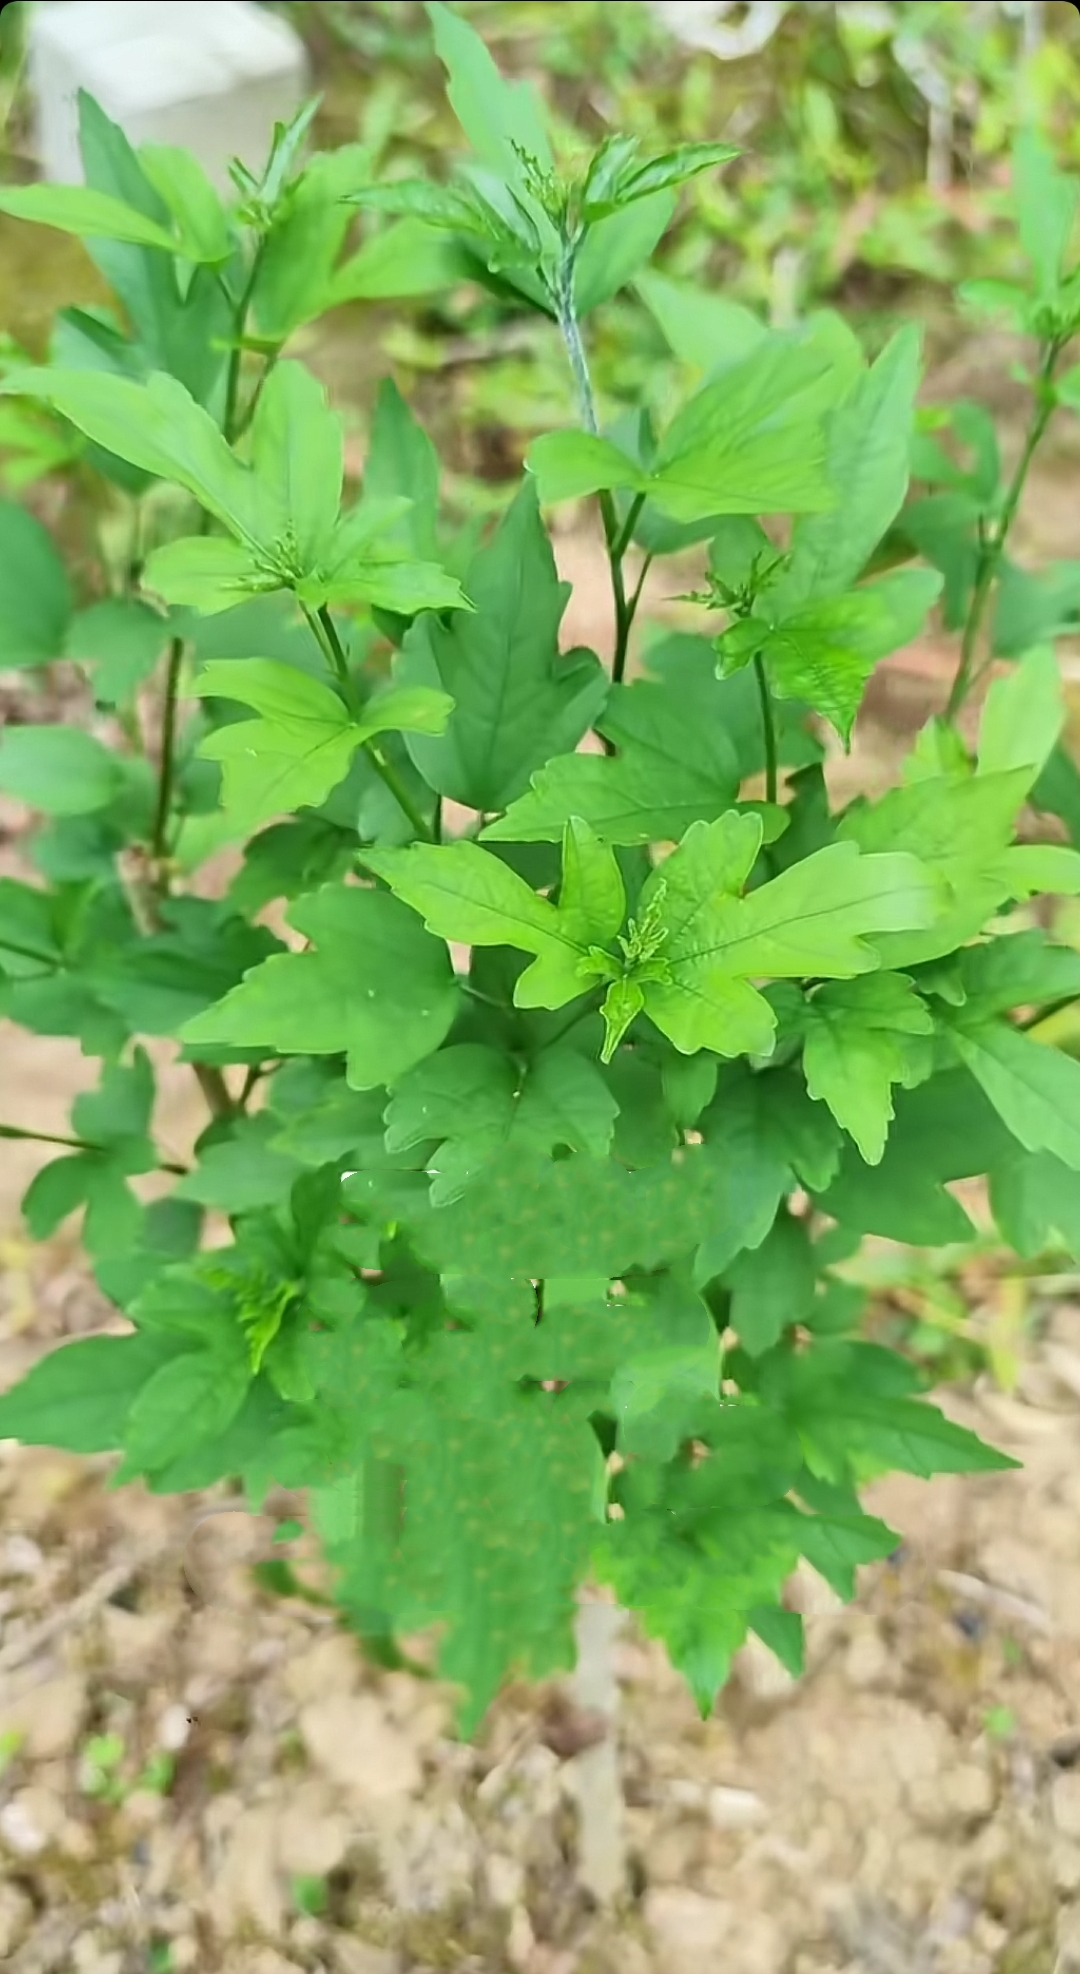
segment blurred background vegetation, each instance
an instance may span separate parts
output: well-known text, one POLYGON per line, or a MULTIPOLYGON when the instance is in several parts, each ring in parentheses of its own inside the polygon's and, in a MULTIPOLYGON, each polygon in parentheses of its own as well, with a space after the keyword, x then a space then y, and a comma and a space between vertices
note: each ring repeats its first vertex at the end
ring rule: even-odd
MULTIPOLYGON (((1019 122, 1033 115, 1053 137, 1059 156, 1080 166, 1080 14, 1074 0, 767 0, 699 6, 639 0, 463 0, 459 10, 479 28, 503 70, 538 81, 569 157, 620 127, 661 148, 673 141, 721 139, 741 146, 738 164, 694 181, 659 255, 660 270, 785 323, 824 303, 845 309, 873 351, 901 317, 917 312, 926 324, 930 357, 946 353, 958 332, 952 294, 960 280, 1008 273, 1014 249, 1003 211, 1009 145, 1019 122)), ((474 293, 366 317, 361 354, 352 321, 334 320, 326 367, 339 397, 366 401, 357 359, 370 371, 374 354, 410 372, 413 391, 434 373, 453 466, 484 484, 517 471, 522 439, 566 413, 562 354, 542 324, 474 293)), ((315 87, 323 93, 316 140, 325 147, 360 140, 380 176, 444 173, 461 144, 419 0, 279 0, 272 10, 287 16, 308 45, 315 87)), ((30 349, 41 345, 57 304, 98 300, 86 255, 57 236, 6 221, 0 229, 0 327, 30 349)), ((629 295, 601 310, 594 326, 596 381, 610 407, 664 395, 672 360, 654 319, 629 295)), ((27 5, 17 0, 0 15, 0 177, 33 176, 31 126, 20 78, 27 5)))
MULTIPOLYGON (((614 129, 632 130, 649 146, 708 139, 732 141, 744 152, 736 166, 693 183, 657 259, 661 271, 786 322, 824 303, 844 308, 874 350, 905 314, 924 318, 932 356, 946 352, 958 334, 952 295, 961 279, 1005 273, 1014 249, 1002 215, 1009 146, 1019 121, 1032 114, 1053 135, 1059 154, 1080 164, 1080 11, 1057 0, 812 0, 697 9, 627 0, 466 0, 461 10, 483 34, 502 68, 537 80, 554 112, 569 156, 614 129), (713 46, 686 45, 695 15, 716 17, 713 46)), ((324 139, 367 141, 389 175, 439 171, 460 146, 419 0, 324 0, 281 6, 307 40, 323 102, 324 139)), ((483 299, 458 312, 395 323, 383 342, 387 355, 414 368, 440 368, 468 350, 470 420, 483 439, 476 465, 498 468, 507 426, 539 429, 566 406, 561 352, 535 321, 507 319, 505 308, 483 299)), ((671 357, 655 323, 630 296, 603 309, 594 326, 594 370, 602 394, 612 405, 659 398, 667 387, 671 357)))
MULTIPOLYGON (((596 141, 612 128, 632 129, 648 146, 710 138, 737 142, 746 154, 736 170, 699 179, 664 250, 666 271, 721 287, 742 301, 785 312, 824 298, 886 308, 906 281, 948 286, 984 260, 1009 144, 1018 122, 1033 113, 1054 132, 1065 155, 1080 163, 1080 23, 1075 5, 1046 0, 809 0, 699 9, 623 0, 467 0, 459 9, 480 29, 502 68, 538 79, 561 124, 567 147, 596 141), (695 48, 683 37, 708 31, 693 16, 718 16, 710 45, 695 48)), ((307 40, 325 93, 324 118, 339 138, 360 135, 381 145, 390 169, 424 164, 459 141, 442 92, 422 8, 408 0, 325 0, 281 6, 307 40)))

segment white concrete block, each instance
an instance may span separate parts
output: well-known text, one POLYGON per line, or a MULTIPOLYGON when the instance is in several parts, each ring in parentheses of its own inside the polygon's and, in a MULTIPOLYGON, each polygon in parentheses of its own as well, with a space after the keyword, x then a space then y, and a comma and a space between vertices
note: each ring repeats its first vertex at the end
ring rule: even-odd
POLYGON ((741 0, 649 0, 650 10, 656 19, 686 46, 707 50, 723 61, 739 60, 760 52, 776 32, 788 7, 789 0, 751 0, 744 6, 741 0), (728 16, 737 15, 736 20, 729 23, 728 16))
POLYGON ((275 121, 288 121, 302 102, 308 81, 304 46, 287 22, 248 0, 43 0, 30 11, 28 76, 35 109, 38 153, 46 179, 70 184, 83 181, 78 146, 76 93, 85 88, 136 146, 148 141, 183 146, 193 151, 220 190, 229 191, 228 161, 237 155, 255 171, 266 161, 275 121))

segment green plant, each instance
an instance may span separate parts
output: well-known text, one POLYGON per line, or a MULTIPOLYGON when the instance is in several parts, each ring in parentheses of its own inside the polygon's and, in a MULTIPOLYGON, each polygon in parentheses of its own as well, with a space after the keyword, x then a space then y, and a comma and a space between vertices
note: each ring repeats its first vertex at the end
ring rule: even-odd
POLYGON ((328 1897, 328 1888, 325 1878, 316 1874, 295 1874, 291 1880, 291 1893, 293 1904, 299 1913, 317 1917, 325 1911, 328 1897))
POLYGON ((121 1803, 130 1790, 119 1773, 127 1751, 123 1738, 114 1732, 91 1736, 85 1743, 81 1753, 81 1788, 85 1795, 112 1803, 121 1803))
POLYGON ((1005 1705, 995 1705, 988 1708, 983 1718, 984 1731, 993 1740, 999 1742, 1009 1742, 1015 1736, 1017 1725, 1016 1717, 1012 1709, 1005 1705))
MULTIPOLYGON (((865 1295, 839 1272, 868 1233, 932 1248, 971 1237, 953 1182, 985 1174, 1009 1236, 1079 1238, 1080 1068, 1014 1017, 1080 993, 1080 958, 1015 915, 1035 895, 1080 892, 1076 852, 1015 839, 1057 745, 1064 713, 1053 653, 1038 640, 987 693, 974 757, 949 723, 930 723, 889 795, 831 812, 820 721, 847 739, 871 668, 924 622, 944 572, 899 566, 864 580, 906 497, 919 365, 917 334, 899 333, 871 366, 835 316, 782 335, 703 303, 692 324, 708 375, 658 431, 644 414, 603 431, 585 353, 589 311, 642 272, 684 181, 727 155, 714 145, 649 157, 622 137, 568 169, 556 163, 530 93, 503 83, 471 29, 438 5, 429 8, 453 103, 477 157, 450 185, 368 183, 362 155, 301 161, 302 117, 226 209, 184 153, 134 152, 91 102, 82 105, 87 187, 5 192, 0 207, 87 234, 128 315, 62 324, 50 364, 7 376, 2 392, 66 422, 137 517, 110 593, 79 609, 47 535, 22 511, 0 509, 3 663, 78 659, 109 727, 13 726, 0 742, 0 787, 40 810, 35 883, 0 881, 3 1011, 31 1030, 76 1035, 103 1071, 24 1203, 40 1239, 77 1211, 98 1281, 133 1327, 58 1348, 0 1400, 0 1435, 123 1456, 115 1477, 168 1493, 238 1475, 257 1504, 272 1483, 306 1488, 344 1612, 376 1651, 432 1626, 469 1733, 510 1671, 537 1677, 571 1660, 574 1591, 599 1577, 664 1641, 706 1714, 750 1630, 797 1670, 802 1632, 782 1590, 800 1556, 850 1597, 857 1565, 892 1551, 898 1537, 859 1505, 859 1485, 892 1467, 923 1475, 1014 1464, 934 1409, 912 1364, 858 1336, 865 1295), (350 202, 392 214, 435 269, 508 286, 563 339, 578 421, 543 437, 495 533, 446 533, 434 450, 392 384, 378 395, 360 497, 343 505, 341 426, 306 368, 280 355, 289 329, 332 300, 350 202), (614 598, 612 665, 558 640, 566 603, 540 507, 597 496, 614 598), (628 666, 645 565, 708 543, 700 634, 653 639, 640 677, 628 666), (188 1171, 157 1151, 147 1038, 171 1036, 202 1087, 211 1116, 188 1171), (221 846, 243 847, 240 871, 216 900, 191 883, 221 846), (228 1214, 233 1244, 201 1251, 203 1215, 228 1214), (158 1169, 177 1182, 149 1205, 132 1182, 158 1169), (262 922, 284 903, 291 940, 262 922), (455 836, 445 803, 472 816, 455 836)), ((1023 238, 1038 278, 1044 391, 1069 396, 1057 369, 1079 277, 1063 273, 1069 187, 1040 155, 1023 238)), ((969 599, 964 694, 1018 491, 991 522, 969 599)))
POLYGON ((153 1794, 166 1795, 170 1792, 175 1776, 175 1758, 167 1751, 157 1751, 148 1759, 135 1784, 135 1788, 153 1794))
POLYGON ((18 1757, 25 1738, 24 1733, 16 1729, 9 1729, 0 1734, 0 1777, 18 1757))

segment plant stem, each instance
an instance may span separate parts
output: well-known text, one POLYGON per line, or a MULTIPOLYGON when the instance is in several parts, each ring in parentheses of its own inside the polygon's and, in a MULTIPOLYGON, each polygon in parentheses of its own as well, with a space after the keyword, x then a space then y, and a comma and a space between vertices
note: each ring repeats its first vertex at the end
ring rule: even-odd
MULTIPOLYGON (((121 880, 136 927, 144 937, 152 937, 163 930, 161 905, 169 893, 169 871, 163 861, 151 880, 144 852, 128 861, 123 850, 117 860, 121 880)), ((194 1062, 190 1065, 214 1119, 223 1119, 233 1117, 236 1108, 221 1070, 204 1063, 194 1062)))
MULTIPOLYGON (((130 887, 140 929, 150 934, 160 929, 159 900, 169 893, 169 873, 166 864, 170 818, 175 788, 177 706, 184 645, 181 637, 170 640, 163 712, 160 767, 151 846, 154 869, 153 886, 146 885, 143 903, 145 922, 138 918, 138 900, 133 883, 130 887)), ((234 345, 230 353, 222 422, 223 437, 230 443, 236 432, 245 325, 262 258, 262 245, 256 249, 241 296, 234 304, 234 345)), ((232 1118, 236 1108, 221 1070, 197 1061, 190 1065, 214 1119, 232 1118)), ((141 558, 141 510, 136 503, 136 520, 130 559, 129 579, 133 587, 141 558)), ((103 1149, 71 1140, 49 1140, 70 1145, 71 1149, 96 1150, 103 1149)), ((209 530, 210 516, 204 509, 198 531, 204 535, 209 530)), ((167 1164, 162 1169, 183 1175, 185 1167, 167 1164)), ((41 1136, 7 1130, 0 1135, 41 1136)))
POLYGON ((766 800, 772 804, 776 803, 778 786, 776 733, 772 701, 764 661, 760 653, 754 656, 753 666, 757 682, 762 718, 765 754, 766 784, 766 800))
POLYGON ((3 951, 39 965, 46 969, 53 969, 57 964, 58 956, 56 952, 46 953, 24 945, 4 934, 0 942, 3 951))
POLYGON ((575 383, 582 422, 590 435, 599 436, 600 432, 592 383, 576 310, 574 291, 574 265, 572 257, 568 255, 562 267, 554 298, 558 323, 575 383))
POLYGON ((648 553, 644 557, 636 586, 629 599, 628 605, 631 622, 636 613, 647 576, 653 560, 652 554, 648 553))
POLYGON ((586 1712, 603 1718, 607 1730, 603 1738, 574 1757, 569 1779, 578 1806, 578 1873, 580 1881, 602 1910, 611 1906, 624 1894, 627 1874, 624 1803, 617 1743, 617 1724, 620 1696, 613 1648, 626 1620, 626 1612, 583 1589, 580 1593, 575 1633, 578 1658, 572 1682, 573 1701, 586 1712))
POLYGON ((1041 1006, 1035 1012, 1016 1024, 1021 1033, 1036 1029, 1066 1010, 1076 1005, 1077 996, 1073 994, 1057 998, 1041 1006))
POLYGON ((304 614, 334 672, 349 710, 353 713, 357 712, 356 696, 348 664, 348 659, 327 605, 323 603, 314 613, 304 607, 304 614))
POLYGON ((377 773, 410 823, 416 836, 424 841, 431 843, 436 841, 434 834, 410 796, 402 779, 394 767, 372 742, 365 743, 368 756, 377 773))
MULTIPOLYGON (((316 612, 303 605, 303 612, 311 630, 336 676, 349 710, 357 713, 356 698, 345 652, 328 608, 324 603, 316 612)), ((435 834, 414 803, 397 771, 369 739, 364 744, 369 758, 383 782, 410 823, 416 836, 428 842, 437 841, 435 834)))
POLYGON ((143 552, 144 514, 141 496, 134 496, 132 500, 132 525, 128 551, 127 586, 129 593, 133 593, 137 588, 140 579, 145 558, 143 552))
POLYGON ((626 596, 623 566, 612 545, 612 533, 616 523, 615 509, 610 494, 603 493, 600 498, 608 550, 615 615, 615 638, 612 669, 613 684, 621 684, 624 676, 633 613, 626 596))
POLYGON ((264 1073, 262 1065, 255 1064, 248 1067, 243 1085, 237 1103, 237 1109, 243 1110, 264 1073))
MULTIPOLYGON (((162 931, 161 903, 170 893, 170 875, 165 855, 173 773, 176 688, 182 640, 174 640, 170 657, 161 776, 154 830, 154 852, 157 865, 150 876, 139 862, 125 875, 122 856, 120 861, 121 875, 136 924, 144 936, 152 936, 162 931)), ((221 1070, 205 1063, 193 1062, 191 1067, 213 1118, 221 1120, 232 1118, 236 1108, 221 1070)))
POLYGON ((504 1014, 513 1014, 515 1011, 511 1004, 502 1001, 462 980, 459 985, 464 993, 469 997, 504 1014))
MULTIPOLYGON (((55 1145, 69 1150, 86 1153, 103 1154, 108 1153, 109 1147, 79 1138, 4 1124, 0 1124, 0 1139, 15 1141, 36 1142, 55 1145)), ((179 1176, 186 1175, 188 1168, 181 1164, 162 1160, 157 1169, 179 1176)))
POLYGON ((152 838, 152 853, 156 863, 161 867, 167 851, 167 842, 175 776, 176 711, 184 644, 178 636, 170 641, 164 704, 158 790, 152 838))
POLYGON ((616 541, 614 551, 620 562, 631 542, 636 525, 645 503, 646 495, 639 493, 634 498, 628 511, 626 519, 616 541))
POLYGON ((960 658, 946 707, 945 720, 953 724, 980 673, 975 664, 978 642, 989 599, 1000 568, 1004 548, 1013 525, 1034 455, 1047 429, 1056 405, 1052 390, 1053 373, 1062 345, 1054 338, 1044 348, 1037 381, 1035 411, 996 525, 980 543, 975 582, 962 637, 960 658))
MULTIPOLYGON (((163 713, 161 757, 151 850, 156 867, 153 896, 148 898, 149 932, 159 929, 158 900, 169 892, 169 875, 166 863, 168 833, 175 783, 176 715, 184 640, 175 637, 170 643, 163 713)), ((222 428, 227 443, 234 436, 241 371, 242 350, 240 344, 261 260, 262 247, 256 250, 243 292, 234 307, 234 346, 230 354, 222 428)), ((195 1062, 190 1065, 213 1118, 221 1120, 233 1117, 236 1108, 221 1070, 211 1065, 195 1062)), ((204 509, 198 531, 205 534, 209 530, 210 516, 204 509)), ((181 1173, 187 1168, 168 1166, 162 1169, 181 1173)))
POLYGON ((241 343, 245 331, 247 315, 262 262, 263 246, 261 241, 254 254, 246 282, 236 307, 234 322, 234 343, 230 353, 222 427, 226 442, 231 442, 236 433, 236 419, 243 354, 241 343))
MULTIPOLYGON (((628 601, 622 562, 645 498, 637 495, 621 528, 614 501, 609 490, 600 490, 598 498, 609 565, 615 621, 612 679, 617 685, 623 681, 628 652, 629 638, 641 589, 640 581, 633 598, 628 601)), ((592 436, 600 436, 595 398, 574 300, 574 257, 567 253, 554 294, 558 322, 577 392, 582 423, 592 436)), ((605 752, 613 753, 612 744, 604 739, 605 752)))
POLYGON ((218 1121, 232 1118, 236 1109, 222 1073, 219 1069, 205 1063, 193 1062, 191 1067, 213 1117, 218 1121))
POLYGON ((236 425, 233 435, 234 439, 242 437, 250 427, 262 393, 279 359, 280 351, 276 349, 267 359, 243 414, 236 425))
POLYGON ((541 1046, 545 1049, 553 1047, 564 1039, 578 1024, 589 1016, 597 1012, 597 1002, 594 994, 589 995, 590 1004, 580 1009, 552 1035, 545 1038, 541 1046))

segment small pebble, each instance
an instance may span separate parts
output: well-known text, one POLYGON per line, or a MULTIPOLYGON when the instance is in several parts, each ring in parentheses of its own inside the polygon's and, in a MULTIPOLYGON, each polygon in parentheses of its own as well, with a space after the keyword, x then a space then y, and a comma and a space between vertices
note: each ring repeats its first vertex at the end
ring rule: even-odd
POLYGON ((890 1654, 879 1633, 873 1629, 860 1629, 852 1638, 845 1655, 844 1668, 846 1678, 851 1685, 863 1690, 871 1688, 886 1680, 890 1670, 890 1654))
POLYGON ((708 1796, 708 1810, 710 1820, 715 1829, 726 1830, 744 1829, 763 1823, 767 1818, 767 1808, 761 1797, 752 1791, 717 1785, 710 1790, 708 1796))
POLYGON ((1051 1801, 1054 1824, 1061 1835, 1073 1841, 1080 1840, 1080 1771, 1068 1771, 1058 1775, 1053 1782, 1051 1792, 1051 1801))
POLYGON ((14 1884, 0 1886, 0 1958, 6 1960, 16 1949, 29 1931, 35 1916, 33 1902, 25 1891, 14 1884))
POLYGON ((44 1565, 44 1557, 39 1545, 31 1538, 17 1533, 6 1536, 0 1546, 0 1576, 32 1578, 40 1572, 44 1565))
POLYGON ((943 1793, 946 1804, 952 1813, 965 1820, 978 1820, 991 1815, 995 1805, 995 1792, 993 1779, 988 1769, 975 1762, 966 1762, 943 1777, 943 1793))
POLYGON ((1080 1889, 1080 1846, 1068 1839, 1059 1836, 1053 1842, 1050 1854, 1051 1871, 1056 1889, 1068 1895, 1075 1895, 1080 1889))
POLYGON ((518 1904, 512 1911, 506 1950, 510 1966, 515 1969, 526 1970, 531 1963, 535 1953, 536 1941, 529 1915, 523 1904, 518 1904))
POLYGON ((45 1790, 28 1788, 19 1792, 0 1808, 0 1843, 16 1856, 28 1858, 40 1855, 57 1834, 64 1821, 62 1805, 45 1790))
POLYGON ((177 1703, 168 1707, 159 1720, 156 1739, 158 1748, 174 1754, 184 1748, 190 1736, 192 1720, 187 1708, 177 1703))
POLYGON ((500 1909, 511 1910, 522 1898, 524 1890, 524 1868, 520 1861, 501 1852, 493 1851, 488 1854, 483 1862, 488 1895, 493 1905, 500 1909))

